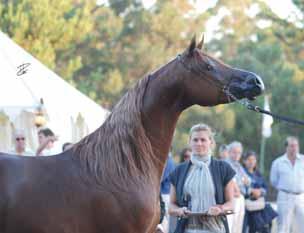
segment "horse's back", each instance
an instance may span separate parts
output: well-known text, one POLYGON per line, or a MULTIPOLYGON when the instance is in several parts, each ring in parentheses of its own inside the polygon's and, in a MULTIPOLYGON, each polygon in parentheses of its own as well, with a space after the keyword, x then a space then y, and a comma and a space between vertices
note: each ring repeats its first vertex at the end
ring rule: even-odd
MULTIPOLYGON (((148 191, 136 192, 132 193, 128 192, 111 192, 105 184, 98 187, 92 183, 85 183, 82 178, 81 169, 73 159, 73 155, 62 155, 46 157, 25 157, 0 154, 0 233, 59 233, 63 232, 68 233, 80 232, 93 233, 101 232, 102 233, 137 233, 136 229, 143 229, 139 232, 146 232, 147 227, 151 224, 151 218, 155 219, 155 211, 158 212, 158 205, 154 194, 147 195, 148 191), (147 213, 145 216, 141 213, 147 213)), ((129 190, 138 190, 134 187, 129 190)), ((149 185, 144 187, 150 189, 149 185)))
POLYGON ((15 184, 21 181, 20 179, 22 174, 22 169, 19 156, 11 155, 3 153, 0 152, 0 189, 1 187, 0 196, 0 201, 2 202, 7 198, 9 194, 14 192, 13 188, 15 184))
POLYGON ((8 232, 12 233, 23 232, 25 233, 44 232, 44 226, 55 225, 52 221, 61 214, 56 212, 62 210, 66 204, 68 207, 68 197, 74 195, 70 192, 77 192, 80 185, 71 185, 74 183, 71 174, 72 169, 69 168, 68 164, 73 165, 68 161, 64 162, 65 158, 61 156, 37 157, 30 157, 10 155, 0 153, 0 233, 8 232), (75 190, 67 190, 73 186, 75 190))
POLYGON ((19 158, 16 156, 3 153, 0 152, 0 233, 4 233, 5 231, 5 227, 7 218, 9 202, 10 199, 9 196, 14 193, 14 188, 20 179, 19 178, 21 169, 18 166, 18 162, 19 158))
POLYGON ((36 157, 22 156, 0 153, 0 186, 1 190, 0 195, 1 199, 5 198, 10 198, 14 197, 19 194, 21 190, 27 187, 30 191, 31 190, 39 189, 39 183, 44 180, 52 178, 48 175, 49 171, 51 176, 52 171, 48 169, 55 163, 50 161, 50 159, 45 159, 36 157))

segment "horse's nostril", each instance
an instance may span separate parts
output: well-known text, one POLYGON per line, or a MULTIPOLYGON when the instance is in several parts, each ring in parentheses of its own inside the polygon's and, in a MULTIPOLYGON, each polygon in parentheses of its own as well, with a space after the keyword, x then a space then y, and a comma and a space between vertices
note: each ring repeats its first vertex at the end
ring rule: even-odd
POLYGON ((265 87, 263 82, 261 78, 258 76, 257 77, 256 75, 255 80, 256 85, 260 87, 261 91, 264 91, 265 87))
POLYGON ((249 78, 249 82, 248 83, 252 84, 260 88, 260 91, 264 91, 265 87, 263 82, 261 78, 258 75, 254 74, 251 73, 249 77, 247 78, 249 78))
POLYGON ((259 78, 255 78, 255 84, 257 85, 261 85, 261 80, 259 78))

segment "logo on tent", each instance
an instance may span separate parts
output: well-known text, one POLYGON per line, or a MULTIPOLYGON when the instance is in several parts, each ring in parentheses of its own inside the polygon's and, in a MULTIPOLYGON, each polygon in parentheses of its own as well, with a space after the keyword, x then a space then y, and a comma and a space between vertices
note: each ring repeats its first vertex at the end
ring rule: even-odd
POLYGON ((17 70, 17 76, 20 76, 24 74, 29 70, 25 69, 30 66, 30 63, 25 63, 17 67, 18 72, 17 70))

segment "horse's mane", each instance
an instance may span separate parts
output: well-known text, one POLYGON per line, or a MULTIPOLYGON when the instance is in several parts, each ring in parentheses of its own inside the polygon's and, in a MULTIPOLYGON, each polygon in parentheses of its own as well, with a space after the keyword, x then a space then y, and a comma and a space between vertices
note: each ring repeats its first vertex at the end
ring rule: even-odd
POLYGON ((138 184, 146 182, 149 178, 148 174, 155 168, 155 163, 158 159, 154 157, 151 144, 144 129, 142 119, 142 106, 145 93, 149 80, 148 75, 136 84, 134 88, 127 92, 123 98, 117 103, 112 112, 101 127, 94 132, 83 139, 73 147, 75 155, 79 157, 82 165, 88 175, 93 175, 95 182, 99 185, 111 184, 114 187, 127 190, 128 186, 130 182, 138 184))

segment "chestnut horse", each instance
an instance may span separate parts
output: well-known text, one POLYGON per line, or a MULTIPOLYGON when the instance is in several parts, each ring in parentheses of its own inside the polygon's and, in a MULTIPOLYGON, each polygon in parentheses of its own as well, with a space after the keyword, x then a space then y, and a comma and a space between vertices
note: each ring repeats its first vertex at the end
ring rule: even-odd
POLYGON ((203 106, 212 106, 232 101, 224 90, 228 91, 238 98, 252 98, 260 94, 264 88, 262 80, 256 74, 246 71, 233 68, 208 55, 201 50, 202 40, 197 46, 194 38, 187 49, 170 62, 141 80, 121 99, 103 125, 78 143, 71 149, 61 154, 47 157, 22 157, 0 153, 0 233, 151 233, 155 231, 159 218, 159 198, 160 180, 172 139, 177 120, 182 111, 195 104, 203 106))

